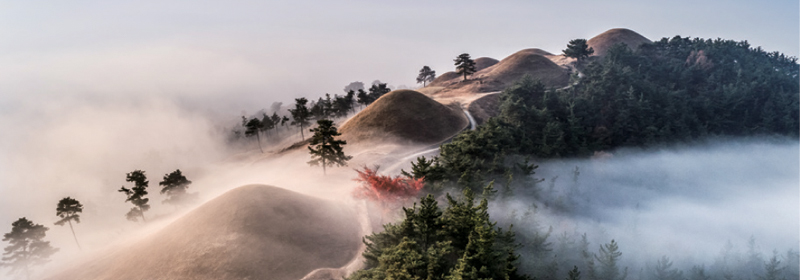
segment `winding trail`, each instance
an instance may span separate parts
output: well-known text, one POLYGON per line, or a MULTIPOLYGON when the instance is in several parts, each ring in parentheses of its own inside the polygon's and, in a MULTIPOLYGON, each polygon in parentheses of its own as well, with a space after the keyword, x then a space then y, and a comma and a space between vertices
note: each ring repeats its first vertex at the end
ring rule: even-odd
MULTIPOLYGON (((438 153, 442 144, 450 142, 458 133, 441 142, 427 147, 421 150, 397 160, 397 163, 389 167, 385 170, 386 172, 395 173, 400 170, 397 169, 402 165, 414 160, 420 156, 438 153)), ((467 109, 462 106, 462 110, 469 122, 469 130, 476 130, 476 121, 467 109)))
MULTIPOLYGON (((342 279, 361 268, 364 261, 362 253, 366 248, 363 243, 358 251, 358 254, 347 264, 338 268, 319 268, 312 271, 300 280, 319 280, 342 279)), ((397 172, 397 169, 402 165, 413 160, 417 157, 430 154, 438 153, 442 144, 450 142, 457 134, 437 144, 425 148, 412 154, 406 156, 400 159, 385 171, 397 172)), ((356 208, 358 219, 361 225, 361 235, 366 236, 372 232, 372 225, 369 219, 367 205, 367 201, 362 201, 356 208)), ((466 108, 462 106, 462 110, 469 122, 469 127, 464 129, 476 130, 476 121, 466 108)))

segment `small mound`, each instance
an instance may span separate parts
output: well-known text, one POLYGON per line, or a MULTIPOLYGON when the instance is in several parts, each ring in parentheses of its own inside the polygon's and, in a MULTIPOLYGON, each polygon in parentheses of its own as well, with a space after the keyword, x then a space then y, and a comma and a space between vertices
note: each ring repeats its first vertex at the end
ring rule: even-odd
POLYGON ((459 77, 461 76, 457 74, 457 73, 453 71, 449 71, 435 78, 432 82, 428 84, 428 86, 432 86, 434 87, 443 85, 450 81, 459 77))
POLYGON ((349 142, 347 143, 374 140, 396 140, 420 143, 435 143, 445 140, 459 132, 468 125, 468 121, 459 109, 450 108, 429 98, 421 93, 411 90, 395 90, 381 97, 351 119, 341 127, 342 138, 349 142))
POLYGON ((495 59, 487 57, 481 57, 474 60, 475 64, 476 71, 479 71, 494 65, 498 63, 499 61, 495 59))
POLYGON ((354 211, 332 202, 269 186, 259 185, 250 185, 234 189, 203 205, 156 233, 127 248, 54 276, 49 279, 293 279, 299 279, 319 267, 341 267, 356 256, 360 243, 360 228, 354 211))
POLYGON ((516 53, 523 53, 539 55, 544 56, 551 56, 555 54, 553 54, 544 50, 537 48, 527 48, 529 49, 524 49, 516 53))
POLYGON ((542 81, 546 85, 552 87, 563 86, 567 84, 569 80, 569 76, 568 72, 543 55, 553 55, 539 49, 532 48, 519 51, 505 58, 495 65, 475 74, 475 76, 480 77, 484 82, 497 83, 503 84, 498 90, 503 89, 524 76, 529 75, 535 79, 542 81))
POLYGON ((602 33, 592 38, 587 41, 588 46, 594 49, 594 56, 604 56, 611 47, 617 44, 622 43, 626 45, 633 50, 637 49, 640 45, 647 43, 652 43, 652 41, 641 35, 631 30, 623 28, 615 28, 602 33))
POLYGON ((499 111, 500 93, 491 93, 483 96, 471 102, 468 107, 468 110, 475 120, 476 124, 478 125, 482 124, 491 117, 499 115, 499 111))

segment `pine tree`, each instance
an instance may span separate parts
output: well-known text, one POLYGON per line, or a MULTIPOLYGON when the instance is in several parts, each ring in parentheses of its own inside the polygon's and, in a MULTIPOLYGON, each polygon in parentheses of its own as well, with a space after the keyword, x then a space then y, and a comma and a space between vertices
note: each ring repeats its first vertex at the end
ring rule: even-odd
POLYGON ((357 95, 356 94, 357 99, 357 103, 358 103, 363 106, 368 106, 372 102, 369 97, 368 93, 362 89, 359 89, 357 95))
POLYGON ((256 118, 254 118, 250 120, 245 124, 246 131, 245 129, 245 136, 247 137, 255 135, 257 138, 257 142, 261 153, 263 153, 263 149, 261 148, 260 141, 259 132, 263 126, 261 122, 261 121, 256 118))
POLYGON ((770 261, 764 263, 764 275, 758 275, 758 280, 786 280, 786 277, 782 277, 783 271, 786 268, 781 266, 781 262, 778 258, 778 254, 775 250, 772 257, 768 260, 770 261))
POLYGON ((23 217, 12 223, 12 231, 3 235, 3 241, 8 242, 9 246, 5 247, 1 265, 12 268, 10 273, 19 272, 24 272, 27 278, 30 279, 30 266, 43 264, 49 262, 48 258, 58 250, 50 245, 50 241, 44 241, 48 228, 30 221, 23 217))
POLYGON ((265 141, 270 131, 276 127, 276 124, 270 116, 263 112, 262 116, 263 116, 261 120, 262 127, 262 131, 264 131, 265 139, 265 141))
POLYGON ((296 98, 295 109, 289 109, 293 120, 291 124, 300 126, 301 135, 301 139, 305 140, 304 139, 303 130, 304 132, 304 127, 310 125, 309 120, 311 116, 309 109, 305 106, 309 101, 305 98, 296 98))
POLYGON ((145 172, 140 170, 136 170, 128 174, 127 172, 126 181, 134 183, 134 187, 130 189, 126 188, 123 185, 119 191, 126 194, 127 196, 126 202, 130 201, 134 206, 126 215, 126 219, 136 222, 139 216, 141 217, 143 221, 146 221, 145 217, 143 213, 151 208, 149 204, 148 206, 149 198, 143 197, 149 193, 146 190, 149 183, 146 178, 145 172))
POLYGON ((575 39, 570 41, 568 45, 567 44, 567 49, 563 50, 563 55, 567 57, 576 58, 579 64, 584 61, 584 59, 593 54, 594 52, 593 48, 589 47, 586 39, 575 39))
POLYGON ((76 223, 80 223, 80 217, 79 213, 81 213, 83 209, 83 205, 77 200, 70 197, 62 198, 58 203, 57 208, 57 216, 63 219, 56 222, 55 221, 55 225, 63 226, 65 222, 69 224, 71 230, 76 243, 80 250, 82 249, 78 241, 73 228, 72 221, 73 219, 76 223))
POLYGON ((601 245, 598 253, 593 256, 600 266, 595 268, 597 279, 610 280, 624 280, 627 276, 627 267, 621 273, 618 264, 619 260, 622 254, 619 250, 617 243, 613 239, 610 243, 601 245))
POLYGON ((276 129, 277 131, 277 126, 279 125, 283 126, 282 122, 282 118, 276 113, 278 112, 273 112, 273 114, 270 118, 273 123, 273 125, 276 129))
POLYGON ((464 53, 455 58, 456 73, 463 76, 465 82, 467 77, 467 76, 472 74, 476 72, 476 68, 474 60, 471 59, 469 54, 464 53))
POLYGON ((324 119, 317 121, 318 127, 309 130, 314 133, 310 141, 310 144, 308 148, 312 156, 312 160, 308 162, 311 165, 321 165, 323 168, 323 173, 326 174, 326 166, 331 166, 335 165, 342 166, 347 166, 346 162, 353 157, 344 154, 342 145, 346 145, 346 141, 334 139, 335 137, 341 135, 333 124, 333 121, 324 119))
POLYGON ((580 275, 580 271, 579 271, 577 266, 574 266, 574 268, 568 272, 568 277, 564 280, 579 280, 581 279, 580 275))
POLYGON ((672 269, 672 261, 670 261, 668 257, 662 256, 656 263, 654 275, 654 279, 659 280, 680 280, 684 279, 683 274, 680 270, 676 269, 672 269))
POLYGON ((418 157, 416 162, 411 162, 412 166, 410 173, 402 169, 401 172, 405 176, 417 179, 423 179, 425 182, 430 183, 436 182, 444 179, 444 171, 440 164, 439 165, 438 157, 433 157, 432 159, 428 160, 424 156, 418 157))
POLYGON ((187 192, 188 187, 192 182, 185 177, 179 169, 170 173, 164 175, 163 180, 158 184, 164 187, 160 191, 161 194, 167 194, 168 199, 163 201, 163 203, 178 204, 189 202, 190 196, 187 192))
POLYGON ((370 104, 378 99, 382 96, 391 91, 391 90, 386 83, 382 83, 378 82, 379 83, 375 83, 368 89, 369 91, 368 96, 369 102, 370 104))
POLYGON ((431 82, 435 79, 436 75, 435 71, 433 70, 428 66, 423 66, 423 67, 420 71, 418 76, 416 79, 417 83, 423 83, 423 87, 425 87, 427 82, 431 82))

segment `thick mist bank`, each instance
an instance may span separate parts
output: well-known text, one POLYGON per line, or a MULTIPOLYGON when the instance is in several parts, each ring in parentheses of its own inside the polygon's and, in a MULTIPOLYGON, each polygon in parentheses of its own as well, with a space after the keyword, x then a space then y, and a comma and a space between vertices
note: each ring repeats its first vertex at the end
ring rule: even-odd
POLYGON ((639 268, 652 267, 661 256, 668 256, 678 268, 687 269, 694 265, 712 265, 726 246, 733 245, 733 251, 743 252, 748 250, 748 243, 751 237, 755 240, 756 249, 765 260, 771 257, 773 249, 784 255, 788 249, 798 252, 800 221, 798 210, 800 203, 800 154, 797 140, 746 139, 742 140, 716 141, 694 146, 653 150, 620 150, 600 158, 581 160, 553 160, 541 162, 534 177, 546 179, 538 185, 540 201, 532 203, 536 199, 517 193, 504 205, 496 205, 491 216, 507 223, 511 222, 519 234, 530 234, 537 231, 545 233, 551 225, 552 232, 548 240, 554 248, 569 246, 563 242, 579 242, 581 234, 586 233, 590 252, 596 252, 599 245, 609 243, 613 238, 619 243, 623 264, 639 268))

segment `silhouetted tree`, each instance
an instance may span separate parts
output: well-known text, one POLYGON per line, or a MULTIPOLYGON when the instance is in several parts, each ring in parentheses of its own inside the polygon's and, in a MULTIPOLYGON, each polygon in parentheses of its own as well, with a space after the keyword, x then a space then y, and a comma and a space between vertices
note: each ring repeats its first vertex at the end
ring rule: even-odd
POLYGON ((432 159, 428 160, 424 156, 418 157, 416 162, 411 162, 412 165, 410 173, 406 171, 401 169, 401 174, 410 177, 417 179, 422 179, 426 182, 435 182, 444 179, 444 173, 445 171, 438 161, 438 157, 433 157, 432 159))
POLYGON ((659 280, 684 280, 683 274, 680 270, 676 269, 672 269, 672 261, 670 261, 668 257, 662 256, 656 263, 654 275, 654 279, 659 280))
POLYGON ((436 75, 435 71, 433 70, 428 66, 423 66, 423 67, 420 71, 418 76, 416 80, 418 84, 419 83, 423 83, 423 87, 425 87, 427 82, 431 82, 435 79, 436 75))
POLYGON ((301 139, 305 140, 304 139, 303 131, 305 126, 308 126, 311 115, 308 108, 307 109, 306 105, 309 101, 305 98, 296 98, 295 109, 289 109, 293 120, 291 124, 300 126, 301 135, 301 139))
POLYGON ((617 243, 613 239, 610 243, 601 245, 598 254, 594 254, 594 259, 599 263, 597 267, 590 265, 590 277, 595 279, 610 280, 624 280, 627 276, 627 267, 621 272, 618 266, 619 260, 622 254, 619 250, 617 243))
POLYGON ((261 121, 256 118, 253 118, 248 121, 245 125, 246 130, 245 131, 245 136, 247 137, 255 135, 257 138, 257 142, 260 150, 263 154, 263 150, 262 147, 261 149, 259 132, 263 126, 261 122, 261 121))
POLYGON ((311 165, 322 165, 324 174, 326 174, 326 166, 331 166, 335 165, 342 166, 347 166, 346 162, 353 157, 344 154, 342 145, 346 145, 346 141, 334 139, 335 137, 341 135, 331 120, 317 120, 318 127, 309 130, 314 133, 313 135, 308 148, 312 156, 312 160, 308 162, 311 165))
POLYGON ((276 126, 276 124, 270 116, 263 112, 262 116, 263 116, 261 121, 262 127, 262 131, 264 131, 265 139, 266 141, 266 138, 270 130, 274 129, 276 126))
POLYGON ((564 56, 573 58, 577 59, 578 63, 581 63, 586 58, 594 53, 593 48, 589 47, 585 39, 574 39, 569 42, 566 49, 562 51, 564 56))
POLYGON ((781 272, 786 268, 781 266, 781 262, 778 258, 778 254, 775 250, 772 257, 768 260, 770 261, 764 263, 764 275, 758 275, 758 280, 785 280, 788 278, 780 276, 784 273, 781 272))
POLYGON ((367 104, 370 104, 385 94, 391 91, 388 87, 386 83, 377 83, 372 85, 369 89, 368 97, 369 103, 367 104))
POLYGON ((69 225, 76 243, 80 250, 82 249, 78 241, 74 231, 73 226, 71 222, 73 219, 76 223, 80 223, 80 218, 79 213, 82 213, 83 205, 77 200, 70 197, 67 197, 60 200, 57 205, 57 214, 61 219, 54 224, 61 226, 68 222, 69 225))
POLYGON ((474 60, 471 59, 469 54, 464 53, 455 58, 456 73, 463 76, 466 81, 467 76, 472 74, 476 72, 476 68, 474 60))
POLYGON ((160 191, 161 194, 167 194, 168 199, 163 201, 163 203, 178 204, 189 202, 190 196, 187 192, 188 187, 192 182, 185 177, 179 169, 171 173, 164 175, 163 180, 158 184, 164 187, 160 191))
POLYGON ((356 99, 356 95, 355 91, 351 90, 352 91, 348 91, 344 98, 349 107, 348 107, 350 111, 355 111, 354 109, 355 104, 357 104, 356 99))
POLYGON ((531 279, 526 275, 519 274, 517 266, 519 257, 515 252, 517 246, 513 232, 500 229, 489 219, 487 199, 475 203, 473 194, 467 189, 462 200, 456 200, 447 194, 448 207, 442 212, 432 194, 422 198, 419 203, 410 208, 404 208, 405 219, 395 224, 386 224, 383 231, 365 237, 366 248, 363 254, 365 261, 363 270, 357 271, 349 278, 353 280, 404 279, 446 279, 451 280, 474 279, 499 279, 514 280, 531 279))
POLYGON ((342 96, 334 95, 332 111, 333 116, 339 118, 346 116, 353 108, 353 97, 356 93, 352 92, 348 92, 346 96, 342 96))
POLYGON ((144 222, 146 220, 143 213, 150 209, 149 198, 143 197, 149 193, 146 190, 149 183, 146 178, 145 172, 140 170, 136 170, 128 174, 127 172, 126 181, 134 183, 134 187, 130 189, 122 186, 119 192, 125 193, 127 197, 126 202, 130 201, 134 206, 126 215, 127 220, 138 221, 137 217, 140 216, 144 222))
POLYGON ((362 89, 359 89, 356 98, 357 96, 357 103, 361 104, 362 106, 366 106, 370 104, 371 104, 371 102, 368 93, 362 89))
POLYGON ((278 112, 274 112, 272 116, 270 118, 273 123, 273 125, 277 131, 277 126, 280 124, 282 127, 283 125, 281 121, 281 117, 276 113, 278 112))
POLYGON ((25 273, 27 279, 30 279, 30 266, 43 264, 49 262, 49 257, 59 250, 52 247, 49 241, 44 241, 48 228, 38 224, 35 224, 31 221, 23 217, 12 223, 12 228, 11 232, 4 234, 3 241, 8 242, 9 246, 5 247, 2 260, 2 266, 11 267, 10 274, 21 271, 25 273))
POLYGON ((574 266, 574 268, 568 272, 568 277, 564 280, 579 280, 581 279, 580 275, 580 271, 579 271, 577 266, 574 266))
POLYGON ((290 121, 289 117, 287 116, 283 116, 280 121, 281 125, 282 126, 283 126, 288 122, 290 121))

